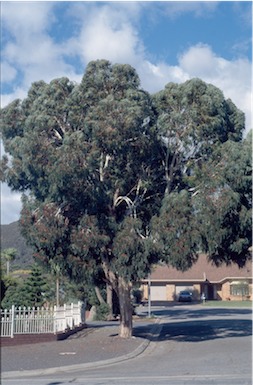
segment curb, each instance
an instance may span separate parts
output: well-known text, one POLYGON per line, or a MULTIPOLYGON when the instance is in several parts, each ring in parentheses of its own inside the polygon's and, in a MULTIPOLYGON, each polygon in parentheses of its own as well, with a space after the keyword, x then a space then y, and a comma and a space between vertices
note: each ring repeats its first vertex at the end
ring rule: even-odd
POLYGON ((162 327, 160 323, 161 319, 157 319, 155 323, 151 328, 152 340, 146 339, 137 347, 134 351, 122 356, 110 359, 99 361, 92 362, 81 364, 72 365, 61 367, 56 367, 45 369, 41 369, 18 371, 2 372, 1 375, 2 379, 18 378, 25 377, 29 377, 47 375, 61 373, 71 372, 81 370, 95 369, 101 367, 118 363, 135 358, 144 352, 151 343, 157 341, 161 331, 162 327))

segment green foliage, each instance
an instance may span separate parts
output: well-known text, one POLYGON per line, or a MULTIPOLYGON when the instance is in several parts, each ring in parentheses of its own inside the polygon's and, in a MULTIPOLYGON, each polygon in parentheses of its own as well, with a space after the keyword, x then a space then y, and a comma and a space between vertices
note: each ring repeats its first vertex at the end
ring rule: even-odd
POLYGON ((45 301, 44 295, 44 290, 46 286, 46 281, 43 276, 41 271, 38 266, 34 264, 31 271, 31 274, 24 280, 11 279, 8 284, 6 292, 1 305, 2 308, 10 308, 12 305, 24 307, 38 307, 42 305, 45 301))
POLYGON ((218 155, 216 164, 208 165, 203 170, 202 174, 203 194, 198 194, 195 198, 195 204, 198 211, 198 217, 201 230, 202 244, 205 249, 209 254, 209 258, 218 265, 224 262, 228 264, 232 262, 236 263, 240 266, 244 265, 247 259, 251 258, 250 248, 252 245, 252 191, 251 187, 252 179, 251 152, 251 144, 247 138, 241 143, 237 143, 228 141, 222 146, 218 155))
POLYGON ((40 268, 35 263, 32 267, 31 273, 29 277, 25 280, 24 286, 28 300, 29 306, 40 306, 44 303, 43 292, 45 288, 46 284, 46 281, 42 274, 42 272, 40 268))
POLYGON ((244 126, 244 116, 242 112, 238 110, 230 100, 225 100, 221 91, 217 88, 198 79, 193 79, 180 84, 169 83, 164 89, 153 96, 154 103, 158 114, 157 123, 157 127, 164 153, 164 173, 167 185, 168 193, 178 188, 185 188, 185 184, 187 185, 196 184, 197 181, 195 175, 201 167, 207 160, 214 159, 215 150, 224 142, 230 139, 237 141, 241 140, 244 126))
POLYGON ((2 257, 5 261, 9 260, 8 261, 14 260, 17 253, 17 250, 14 248, 8 248, 1 251, 1 259, 2 257))
POLYGON ((96 305, 96 315, 95 320, 107 320, 110 313, 110 309, 108 305, 105 303, 101 303, 103 304, 96 305))
POLYGON ((131 282, 136 282, 141 279, 146 277, 150 270, 151 263, 156 261, 157 255, 154 245, 150 241, 149 237, 145 237, 141 234, 142 230, 141 221, 134 218, 127 217, 121 225, 114 239, 112 250, 117 257, 114 263, 114 267, 120 277, 124 277, 125 280, 131 282))
POLYGON ((183 190, 181 191, 168 194, 164 199, 163 202, 160 215, 153 218, 152 229, 153 238, 156 240, 160 249, 160 259, 179 270, 184 271, 191 267, 193 263, 197 260, 197 253, 199 245, 199 228, 193 210, 190 192, 183 190))
POLYGON ((26 296, 26 292, 23 284, 19 282, 15 282, 13 285, 9 286, 5 293, 3 300, 1 302, 1 308, 6 309, 10 309, 12 305, 18 306, 25 307, 29 306, 28 298, 26 296))
POLYGON ((1 304, 3 300, 9 287, 14 286, 16 286, 18 282, 18 280, 14 278, 10 275, 5 275, 1 273, 1 304))
POLYGON ((14 248, 8 248, 1 251, 1 261, 5 262, 6 264, 7 276, 9 273, 10 267, 10 261, 13 261, 15 258, 17 254, 17 250, 14 248))

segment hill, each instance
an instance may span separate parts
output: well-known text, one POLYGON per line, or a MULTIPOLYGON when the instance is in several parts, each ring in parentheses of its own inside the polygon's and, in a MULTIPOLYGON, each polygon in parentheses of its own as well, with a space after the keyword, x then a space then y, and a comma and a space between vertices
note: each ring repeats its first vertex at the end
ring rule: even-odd
POLYGON ((21 234, 18 221, 17 221, 7 225, 1 225, 1 250, 8 248, 14 248, 18 251, 17 255, 15 259, 11 264, 11 271, 14 267, 23 269, 28 267, 34 263, 33 256, 33 252, 31 248, 26 244, 26 240, 24 238, 21 234))

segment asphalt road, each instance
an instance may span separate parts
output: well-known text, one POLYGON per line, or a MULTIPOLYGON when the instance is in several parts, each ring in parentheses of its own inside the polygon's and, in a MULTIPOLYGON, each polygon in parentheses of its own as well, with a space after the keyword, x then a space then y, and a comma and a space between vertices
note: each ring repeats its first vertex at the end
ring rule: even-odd
POLYGON ((252 309, 236 309, 204 308, 191 305, 183 305, 170 308, 152 308, 152 312, 161 318, 159 338, 148 346, 144 353, 134 359, 108 366, 90 370, 70 372, 64 371, 40 378, 32 377, 8 379, 2 381, 2 385, 64 385, 68 384, 99 385, 175 385, 252 385, 252 309))

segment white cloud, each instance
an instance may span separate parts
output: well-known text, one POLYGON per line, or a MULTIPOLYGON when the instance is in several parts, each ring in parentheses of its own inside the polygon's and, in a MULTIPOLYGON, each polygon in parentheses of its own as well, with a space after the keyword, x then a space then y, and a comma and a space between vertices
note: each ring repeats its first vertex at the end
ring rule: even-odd
POLYGON ((181 69, 192 76, 202 77, 212 73, 212 74, 217 71, 216 63, 222 68, 223 64, 223 60, 217 60, 216 56, 212 51, 209 46, 203 44, 199 44, 189 48, 184 54, 179 57, 179 62, 181 69))
MULTIPOLYGON (((102 7, 94 7, 91 11, 89 16, 84 19, 78 42, 75 46, 76 48, 76 53, 80 54, 85 64, 91 60, 102 59, 106 59, 114 62, 129 63, 133 65, 137 63, 139 59, 142 59, 144 55, 143 47, 137 31, 133 26, 131 17, 133 9, 131 6, 125 7, 123 11, 116 5, 112 4, 111 6, 106 5, 102 7)), ((135 5, 135 10, 138 10, 135 5)))
POLYGON ((154 93, 164 88, 165 85, 170 82, 175 82, 180 83, 187 80, 189 78, 187 74, 178 66, 171 66, 164 62, 160 62, 155 64, 149 61, 145 60, 142 62, 138 63, 137 70, 141 80, 142 87, 148 91, 154 93))
POLYGON ((7 62, 2 62, 1 65, 1 73, 5 75, 1 77, 2 84, 3 83, 11 82, 16 78, 17 72, 17 70, 7 62))
POLYGON ((4 107, 13 101, 13 100, 18 99, 24 99, 27 95, 27 90, 23 88, 18 87, 16 88, 15 88, 14 92, 13 92, 9 94, 2 94, 1 97, 1 107, 4 107))
MULTIPOLYGON (((20 216, 21 204, 21 195, 20 193, 12 192, 6 183, 1 183, 0 191, 1 195, 0 204, 1 213, 0 222, 2 224, 8 224, 18 220, 20 216)), ((4 150, 2 142, 2 140, 0 140, 0 153, 1 157, 4 153, 4 150)))
POLYGON ((96 23, 88 26, 84 31, 82 35, 83 41, 82 52, 86 62, 96 59, 106 58, 113 62, 121 61, 122 62, 126 62, 133 59, 138 42, 138 39, 130 25, 125 24, 119 29, 115 30, 101 18, 100 20, 96 20, 96 23))
POLYGON ((166 63, 152 63, 143 59, 138 66, 137 71, 140 75, 142 86, 150 92, 156 92, 163 88, 167 83, 172 82, 181 83, 194 77, 198 77, 205 81, 218 87, 223 91, 225 98, 230 98, 235 104, 239 108, 245 113, 246 121, 246 129, 247 131, 253 127, 252 116, 252 86, 251 82, 252 66, 250 61, 245 58, 236 59, 230 61, 216 55, 211 48, 207 45, 200 43, 191 47, 179 56, 178 61, 178 65, 171 66, 166 63))
POLYGON ((15 69, 19 69, 20 75, 19 82, 11 93, 1 95, 2 106, 14 99, 19 98, 23 98, 26 94, 32 82, 40 80, 50 81, 54 78, 66 76, 74 80, 80 80, 80 75, 76 74, 74 67, 66 62, 64 55, 65 51, 64 45, 55 43, 48 32, 49 28, 55 20, 53 9, 56 4, 49 2, 24 2, 16 3, 12 2, 2 4, 2 20, 3 26, 8 32, 11 37, 3 46, 1 54, 3 59, 1 78, 6 82, 14 80, 16 74, 15 69))
POLYGON ((12 192, 6 184, 2 184, 1 187, 1 224, 8 224, 18 220, 20 216, 21 204, 21 197, 20 193, 12 192))
POLYGON ((168 1, 165 10, 166 15, 170 17, 170 18, 174 18, 178 17, 183 14, 188 12, 192 13, 197 17, 209 17, 212 12, 217 8, 218 2, 212 1, 168 1))
MULTIPOLYGON (((200 43, 191 47, 180 55, 176 67, 164 62, 155 63, 148 60, 145 48, 138 34, 136 23, 131 23, 132 8, 126 8, 124 13, 118 6, 107 5, 91 8, 89 15, 86 15, 79 37, 75 43, 75 54, 79 51, 85 64, 91 60, 105 58, 113 62, 128 63, 134 66, 141 79, 142 86, 150 92, 155 92, 162 88, 169 82, 183 82, 193 77, 198 77, 221 88, 226 98, 231 98, 236 105, 245 112, 247 128, 252 127, 251 116, 251 85, 249 79, 251 79, 251 63, 246 59, 240 59, 229 61, 216 55, 212 48, 205 44, 200 43)), ((191 3, 172 3, 167 6, 167 12, 176 15, 180 13, 192 11, 198 16, 215 9, 217 5, 216 3, 190 2, 191 3)))
POLYGON ((86 65, 89 61, 104 58, 113 62, 128 63, 136 67, 144 58, 143 48, 136 29, 131 23, 136 23, 142 5, 126 3, 122 5, 117 3, 109 5, 74 4, 73 8, 69 9, 68 14, 72 22, 79 27, 79 32, 75 31, 75 36, 71 36, 63 42, 59 43, 54 42, 47 30, 54 19, 52 15, 53 5, 42 4, 38 7, 30 7, 31 4, 22 5, 12 4, 4 5, 3 21, 13 37, 4 47, 2 51, 6 64, 2 74, 3 77, 10 77, 8 70, 14 63, 21 73, 22 79, 18 87, 10 94, 2 96, 2 107, 11 100, 25 95, 32 82, 42 79, 47 82, 55 78, 65 76, 74 81, 80 81, 86 65), (83 67, 77 71, 67 60, 76 57, 83 63, 83 67))
POLYGON ((31 37, 35 34, 45 31, 54 19, 54 15, 50 12, 54 6, 54 4, 50 2, 25 2, 5 2, 1 7, 1 18, 3 25, 3 27, 7 28, 10 34, 18 38, 25 35, 31 37))
POLYGON ((230 98, 246 115, 246 123, 247 129, 252 128, 252 110, 251 106, 252 86, 251 82, 252 66, 249 60, 245 58, 241 58, 229 61, 215 54, 209 46, 203 44, 199 44, 192 47, 179 57, 179 66, 189 78, 196 77, 200 77, 205 81, 213 84, 222 90, 226 98, 230 98))
MULTIPOLYGON (((72 22, 76 24, 75 36, 70 36, 68 40, 57 44, 47 32, 50 26, 55 20, 53 10, 56 3, 20 3, 5 3, 3 9, 3 21, 14 38, 3 49, 4 60, 2 77, 8 79, 14 79, 16 74, 16 67, 23 73, 22 81, 13 93, 2 97, 2 105, 17 97, 24 97, 32 82, 41 79, 48 81, 57 77, 66 76, 75 81, 80 81, 82 69, 77 73, 76 69, 65 58, 77 57, 83 64, 83 68, 91 60, 104 58, 113 62, 128 63, 135 67, 141 79, 143 88, 151 92, 159 91, 168 82, 182 82, 192 77, 199 77, 208 82, 212 83, 222 89, 226 97, 230 97, 247 115, 247 127, 252 127, 251 118, 251 87, 249 79, 251 79, 251 63, 246 59, 241 59, 230 61, 216 55, 208 45, 200 44, 190 47, 178 57, 178 64, 173 66, 164 62, 152 62, 147 59, 148 54, 138 33, 138 23, 142 8, 147 5, 140 3, 127 3, 93 4, 75 3, 68 11, 72 22)), ((178 15, 184 12, 193 12, 198 16, 215 9, 216 3, 193 2, 171 3, 166 7, 166 12, 171 15, 178 15)))
MULTIPOLYGON (((48 81, 56 77, 70 75, 74 73, 74 71, 72 67, 64 61, 63 54, 63 47, 54 43, 52 39, 46 35, 43 34, 39 35, 35 35, 29 38, 24 37, 17 38, 15 42, 8 43, 3 50, 3 55, 9 63, 19 67, 23 74, 23 86, 30 87, 31 82, 42 79, 48 81)), ((3 72, 3 77, 6 75, 3 72)))
MULTIPOLYGON (((0 223, 3 224, 8 224, 10 223, 18 220, 20 216, 21 204, 21 195, 20 193, 12 192, 6 183, 1 183, 1 189, 0 187, 1 196, 0 203, 1 215, 1 219, 0 223)), ((1 157, 4 153, 4 150, 2 142, 2 140, 0 140, 0 151, 1 157)))

